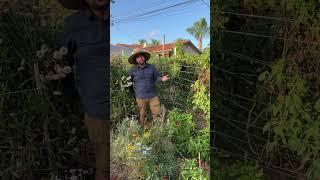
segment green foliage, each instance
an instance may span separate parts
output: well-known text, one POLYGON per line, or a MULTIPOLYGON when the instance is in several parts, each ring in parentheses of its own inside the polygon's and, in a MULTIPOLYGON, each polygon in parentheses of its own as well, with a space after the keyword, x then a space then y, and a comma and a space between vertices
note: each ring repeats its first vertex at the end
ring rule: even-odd
POLYGON ((303 158, 307 162, 311 163, 308 173, 311 179, 320 175, 313 171, 317 168, 317 161, 319 157, 318 149, 320 148, 320 127, 319 99, 314 97, 310 98, 310 87, 305 77, 292 72, 291 72, 289 67, 284 66, 285 60, 281 60, 272 67, 271 73, 263 73, 266 74, 271 74, 260 79, 264 79, 265 83, 272 87, 273 91, 277 93, 278 95, 270 107, 271 121, 266 124, 263 131, 270 131, 274 133, 273 141, 268 144, 267 149, 268 151, 272 152, 276 150, 280 144, 284 144, 288 146, 289 149, 303 158))
POLYGON ((237 179, 242 180, 262 180, 264 175, 263 172, 262 168, 260 168, 258 164, 253 162, 246 162, 238 161, 231 163, 233 162, 226 164, 225 165, 225 160, 219 160, 219 158, 215 158, 217 159, 213 162, 213 169, 214 169, 212 177, 213 179, 224 180, 224 179, 229 180, 237 179), (223 163, 219 161, 223 161, 224 163, 223 163))
POLYGON ((141 133, 140 127, 136 120, 131 120, 127 118, 117 125, 117 128, 112 135, 112 144, 111 148, 112 152, 112 162, 116 163, 120 167, 126 165, 128 170, 128 174, 123 174, 124 177, 136 178, 153 179, 160 178, 164 176, 174 176, 177 170, 177 166, 176 162, 174 145, 168 137, 167 132, 163 126, 159 124, 155 124, 147 131, 141 133))
POLYGON ((155 123, 149 130, 150 136, 147 137, 147 141, 145 138, 142 142, 144 142, 153 148, 153 153, 155 154, 155 158, 151 159, 149 159, 148 164, 145 165, 145 169, 147 170, 146 174, 150 179, 154 179, 156 177, 161 178, 159 177, 168 176, 172 177, 176 174, 177 170, 177 166, 175 154, 176 154, 175 146, 171 141, 171 140, 168 136, 167 131, 163 124, 159 123, 155 123))
MULTIPOLYGON (((206 91, 204 95, 208 95, 207 91, 209 82, 206 78, 210 77, 208 73, 209 67, 203 67, 209 64, 209 50, 205 51, 202 55, 192 56, 183 53, 182 47, 178 45, 178 55, 174 58, 160 58, 153 53, 148 63, 155 65, 160 74, 163 75, 169 74, 170 80, 165 82, 157 83, 157 89, 161 103, 167 110, 163 117, 168 121, 165 124, 157 123, 147 127, 145 131, 121 137, 117 133, 118 140, 114 142, 116 159, 113 162, 120 168, 126 158, 131 162, 126 164, 128 170, 127 177, 134 179, 140 178, 147 179, 159 179, 164 177, 177 178, 180 164, 178 162, 181 154, 186 157, 200 156, 203 160, 208 160, 209 148, 209 128, 199 131, 195 129, 195 123, 192 117, 199 114, 198 120, 204 120, 204 112, 199 108, 192 110, 193 90, 191 86, 199 77, 202 80, 197 85, 202 88, 201 83, 205 83, 206 91), (146 159, 141 159, 145 156, 135 152, 142 146, 151 148, 146 159), (179 109, 172 110, 178 105, 179 109), (131 149, 131 153, 128 152, 128 147, 131 149), (181 113, 183 112, 191 112, 189 113, 181 113)), ((125 85, 127 82, 126 78, 121 79, 128 72, 131 65, 127 61, 127 57, 120 57, 113 60, 111 65, 111 80, 112 114, 113 122, 123 121, 129 114, 128 109, 137 113, 134 97, 129 94, 125 85)), ((114 130, 118 129, 126 130, 120 124, 114 130)), ((132 134, 132 128, 127 126, 128 132, 132 134)))
POLYGON ((111 78, 110 82, 111 86, 110 91, 111 97, 111 119, 113 123, 117 123, 121 118, 127 117, 134 112, 135 112, 135 99, 134 94, 132 94, 129 90, 130 80, 127 80, 128 76, 128 71, 125 69, 120 68, 117 66, 112 65, 110 69, 111 69, 111 78))
POLYGON ((192 115, 187 113, 180 113, 176 110, 173 110, 168 113, 167 120, 167 126, 169 135, 177 146, 178 150, 184 153, 188 152, 187 151, 187 143, 192 136, 195 129, 195 126, 192 117, 192 115))
POLYGON ((143 44, 148 42, 144 39, 140 39, 138 40, 140 45, 145 45, 143 44))
POLYGON ((181 172, 180 174, 183 179, 194 180, 206 180, 210 179, 209 177, 208 170, 205 166, 204 164, 203 167, 199 167, 199 166, 196 159, 189 159, 191 160, 185 159, 187 160, 184 160, 181 166, 181 172))
POLYGON ((192 103, 195 105, 194 108, 198 108, 202 110, 206 116, 206 117, 209 122, 210 112, 210 94, 206 88, 205 85, 200 83, 198 79, 192 86, 191 86, 195 92, 194 94, 192 103))
POLYGON ((160 43, 160 41, 156 39, 151 39, 151 45, 156 46, 154 45, 159 45, 160 43))
POLYGON ((207 23, 205 19, 206 18, 201 18, 200 20, 194 23, 192 27, 187 28, 186 31, 192 35, 197 39, 199 43, 199 47, 198 47, 201 51, 202 49, 202 39, 207 36, 209 35, 209 26, 208 28, 207 23))
POLYGON ((178 41, 176 41, 175 44, 176 50, 176 54, 177 58, 184 58, 185 56, 185 52, 184 52, 182 47, 182 43, 178 41))
POLYGON ((207 125, 207 127, 199 131, 195 137, 191 137, 188 144, 188 152, 192 154, 193 157, 195 157, 199 155, 200 153, 200 158, 203 160, 207 161, 209 160, 210 150, 210 129, 207 125))

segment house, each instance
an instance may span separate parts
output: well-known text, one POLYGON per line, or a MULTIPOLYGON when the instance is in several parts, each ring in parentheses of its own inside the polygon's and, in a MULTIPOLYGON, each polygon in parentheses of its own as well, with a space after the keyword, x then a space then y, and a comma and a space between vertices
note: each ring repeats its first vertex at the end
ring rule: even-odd
MULTIPOLYGON (((163 46, 163 44, 159 45, 151 46, 147 46, 146 44, 142 45, 136 44, 129 45, 125 44, 116 44, 115 46, 131 48, 133 49, 137 48, 141 48, 151 53, 157 54, 160 57, 164 54, 165 57, 171 57, 175 55, 176 54, 176 50, 175 43, 168 43, 163 46)), ((183 50, 186 54, 197 55, 201 54, 201 51, 195 46, 193 44, 190 40, 180 40, 182 41, 178 41, 182 44, 182 48, 183 50)))
POLYGON ((110 48, 110 55, 111 57, 120 56, 127 56, 131 55, 131 54, 134 49, 135 48, 131 48, 128 46, 122 46, 112 45, 111 43, 110 48))

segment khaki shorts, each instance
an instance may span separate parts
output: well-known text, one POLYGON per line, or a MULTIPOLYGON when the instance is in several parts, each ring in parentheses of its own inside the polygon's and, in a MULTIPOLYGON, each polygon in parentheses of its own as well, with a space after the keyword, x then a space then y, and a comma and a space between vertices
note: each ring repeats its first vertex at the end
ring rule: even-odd
POLYGON ((160 116, 160 113, 161 111, 159 98, 157 96, 150 99, 142 99, 138 98, 136 99, 139 109, 140 116, 144 116, 146 115, 146 111, 148 107, 150 108, 152 115, 153 119, 154 119, 160 116))

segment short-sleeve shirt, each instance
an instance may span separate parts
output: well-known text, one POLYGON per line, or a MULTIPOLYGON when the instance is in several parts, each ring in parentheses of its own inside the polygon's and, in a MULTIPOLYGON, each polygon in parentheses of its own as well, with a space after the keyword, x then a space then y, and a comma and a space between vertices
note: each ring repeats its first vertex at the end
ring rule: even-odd
POLYGON ((106 21, 99 17, 93 15, 91 11, 87 9, 82 9, 66 18, 63 29, 58 39, 57 47, 65 46, 66 48, 71 41, 75 46, 74 52, 70 52, 75 60, 75 75, 76 87, 79 93, 84 112, 91 116, 104 120, 107 120, 109 100, 109 49, 109 24, 107 24, 108 20, 106 21))
POLYGON ((129 76, 131 76, 133 82, 133 86, 136 98, 145 99, 149 99, 154 97, 158 95, 156 91, 156 82, 160 80, 161 80, 160 74, 159 73, 156 69, 154 65, 148 64, 146 64, 142 67, 137 66, 139 65, 134 65, 131 69, 129 73, 129 76))

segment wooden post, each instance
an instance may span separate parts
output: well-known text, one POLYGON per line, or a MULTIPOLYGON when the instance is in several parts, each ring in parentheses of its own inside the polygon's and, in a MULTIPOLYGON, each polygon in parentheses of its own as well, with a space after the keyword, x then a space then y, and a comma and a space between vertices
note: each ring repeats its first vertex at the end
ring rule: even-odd
POLYGON ((163 52, 162 53, 164 58, 165 52, 165 35, 163 35, 163 52))

